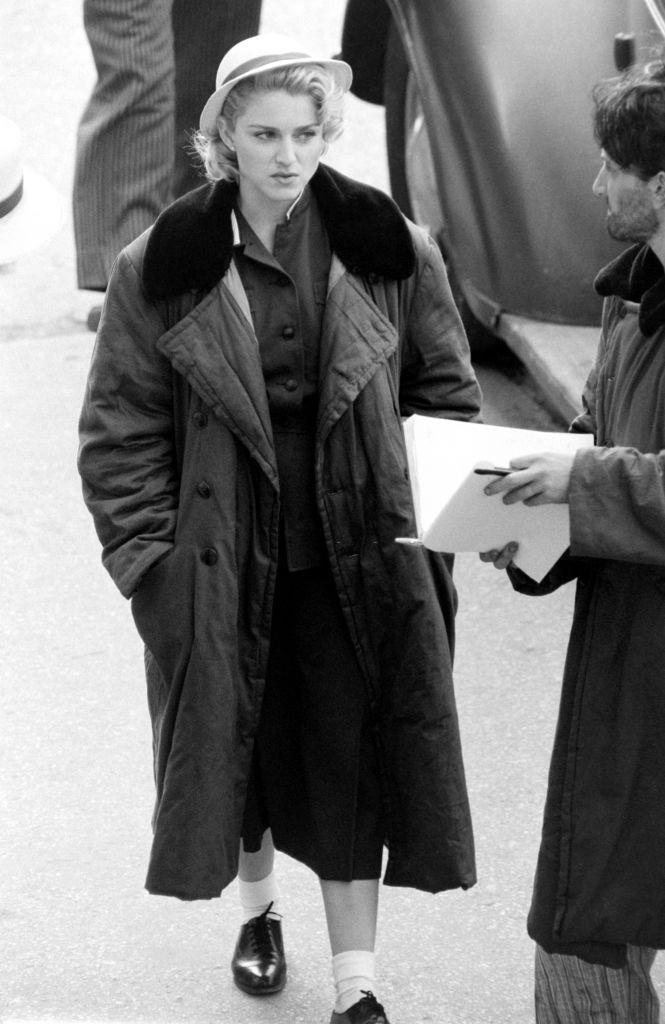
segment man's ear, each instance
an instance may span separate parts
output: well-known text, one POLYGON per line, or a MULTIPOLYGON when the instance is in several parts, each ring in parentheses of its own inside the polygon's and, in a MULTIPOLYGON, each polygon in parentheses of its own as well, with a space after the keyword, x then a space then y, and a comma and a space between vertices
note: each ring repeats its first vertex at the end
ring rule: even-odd
POLYGON ((654 175, 650 182, 651 188, 655 204, 662 208, 665 208, 665 170, 661 170, 654 175))

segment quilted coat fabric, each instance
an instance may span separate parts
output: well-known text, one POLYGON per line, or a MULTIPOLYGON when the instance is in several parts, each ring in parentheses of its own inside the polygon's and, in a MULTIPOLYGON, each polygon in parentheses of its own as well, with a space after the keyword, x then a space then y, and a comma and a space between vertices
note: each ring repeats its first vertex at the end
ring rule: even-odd
MULTIPOLYGON (((276 570, 280 495, 266 392, 249 309, 232 257, 234 187, 220 183, 194 191, 165 211, 152 229, 120 254, 107 294, 81 415, 80 469, 86 499, 103 546, 103 562, 131 606, 145 645, 149 704, 153 727, 157 798, 147 889, 187 899, 216 897, 235 875, 246 787, 264 683, 276 570)), ((406 222, 389 198, 321 166, 311 183, 334 251, 322 333, 315 465, 317 502, 341 608, 362 668, 380 749, 388 819, 386 883, 436 891, 475 883, 473 842, 452 680, 455 592, 445 559, 394 542, 415 530, 401 419, 414 412, 470 420, 479 416, 480 395, 439 252, 425 234, 406 222)))

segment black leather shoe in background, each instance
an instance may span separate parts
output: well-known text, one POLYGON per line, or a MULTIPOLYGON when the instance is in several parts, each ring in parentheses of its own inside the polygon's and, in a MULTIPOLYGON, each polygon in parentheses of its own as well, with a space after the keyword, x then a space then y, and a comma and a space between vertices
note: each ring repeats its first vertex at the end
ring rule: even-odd
POLYGON ((92 306, 88 314, 86 322, 88 328, 91 332, 96 333, 98 329, 101 317, 102 304, 92 306))
POLYGON ((377 1001, 372 992, 364 990, 362 998, 343 1013, 339 1014, 333 1011, 330 1024, 390 1024, 382 1005, 377 1001))
POLYGON ((283 989, 286 981, 286 962, 284 952, 280 920, 268 916, 270 907, 264 913, 251 919, 241 927, 232 961, 232 971, 235 984, 243 991, 252 995, 265 995, 277 993, 283 989))

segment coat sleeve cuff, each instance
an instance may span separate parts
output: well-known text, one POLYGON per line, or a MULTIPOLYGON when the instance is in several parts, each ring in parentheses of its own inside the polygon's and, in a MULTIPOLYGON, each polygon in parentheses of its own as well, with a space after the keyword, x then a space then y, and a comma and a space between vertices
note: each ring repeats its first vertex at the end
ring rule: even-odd
POLYGON ((665 563, 665 489, 663 483, 663 455, 646 454, 629 447, 604 448, 593 447, 579 450, 576 454, 572 470, 569 496, 571 547, 573 555, 616 560, 661 564, 665 563))

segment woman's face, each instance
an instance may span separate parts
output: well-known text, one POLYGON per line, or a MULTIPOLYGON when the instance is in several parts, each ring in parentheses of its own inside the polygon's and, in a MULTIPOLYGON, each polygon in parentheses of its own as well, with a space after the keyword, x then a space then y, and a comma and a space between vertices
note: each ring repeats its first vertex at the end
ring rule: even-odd
POLYGON ((325 147, 313 100, 309 95, 293 95, 281 90, 253 93, 237 118, 233 131, 223 133, 235 148, 238 163, 240 192, 243 201, 251 206, 274 206, 284 211, 290 207, 314 174, 325 147))

